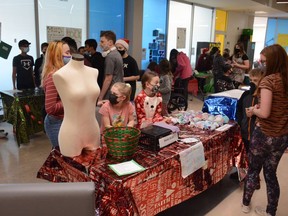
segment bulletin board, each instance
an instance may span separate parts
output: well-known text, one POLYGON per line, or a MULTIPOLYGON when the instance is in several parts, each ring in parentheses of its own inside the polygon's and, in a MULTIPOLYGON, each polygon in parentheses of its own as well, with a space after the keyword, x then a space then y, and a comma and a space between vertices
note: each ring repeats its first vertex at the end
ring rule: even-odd
POLYGON ((56 26, 47 26, 47 40, 48 42, 57 40, 61 40, 64 37, 70 37, 76 41, 78 47, 81 46, 82 42, 82 29, 78 28, 59 27, 56 26))

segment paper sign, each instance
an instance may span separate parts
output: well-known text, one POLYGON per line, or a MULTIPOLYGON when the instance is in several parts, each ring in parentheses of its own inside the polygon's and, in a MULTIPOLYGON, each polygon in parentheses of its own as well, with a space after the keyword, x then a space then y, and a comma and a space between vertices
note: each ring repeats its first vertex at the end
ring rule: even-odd
POLYGON ((180 152, 179 155, 180 155, 181 169, 182 173, 181 173, 183 178, 185 178, 200 168, 205 165, 204 147, 202 143, 203 142, 199 142, 185 150, 180 152))
POLYGON ((130 161, 124 162, 123 163, 107 165, 119 176, 126 175, 145 170, 146 169, 133 160, 130 161))
POLYGON ((12 48, 12 46, 2 41, 0 43, 0 57, 1 57, 5 59, 7 59, 9 55, 12 48))
POLYGON ((159 141, 159 147, 162 148, 177 141, 178 137, 178 134, 176 133, 171 133, 171 134, 161 138, 157 141, 159 141))

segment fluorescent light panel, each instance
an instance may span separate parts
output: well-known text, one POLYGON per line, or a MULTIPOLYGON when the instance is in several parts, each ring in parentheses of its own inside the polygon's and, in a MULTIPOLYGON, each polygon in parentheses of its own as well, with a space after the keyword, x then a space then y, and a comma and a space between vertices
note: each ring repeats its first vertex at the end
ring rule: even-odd
POLYGON ((255 14, 266 14, 268 12, 262 11, 255 11, 255 14))
POLYGON ((288 4, 288 1, 286 0, 277 0, 276 3, 279 4, 288 4))

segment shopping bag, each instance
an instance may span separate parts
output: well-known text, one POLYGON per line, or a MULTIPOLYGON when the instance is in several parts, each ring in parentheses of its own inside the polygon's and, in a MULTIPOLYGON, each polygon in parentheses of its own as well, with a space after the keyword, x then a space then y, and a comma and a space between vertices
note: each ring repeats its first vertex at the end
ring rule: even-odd
POLYGON ((226 115, 231 120, 236 120, 237 98, 233 98, 220 96, 208 96, 204 101, 202 111, 205 112, 215 115, 221 114, 222 115, 226 115))

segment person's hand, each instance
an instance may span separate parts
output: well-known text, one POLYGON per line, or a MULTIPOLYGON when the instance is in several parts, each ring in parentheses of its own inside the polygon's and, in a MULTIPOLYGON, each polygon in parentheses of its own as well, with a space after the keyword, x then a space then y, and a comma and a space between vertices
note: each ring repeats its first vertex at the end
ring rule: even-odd
POLYGON ((164 116, 162 117, 164 117, 163 122, 168 123, 166 124, 171 124, 172 122, 170 117, 164 116))
POLYGON ((238 66, 238 64, 234 59, 232 65, 231 63, 232 66, 237 68, 238 66))
POLYGON ((245 108, 246 114, 248 118, 249 116, 249 118, 253 116, 253 113, 254 107, 248 107, 250 108, 245 108))
POLYGON ((140 127, 140 129, 153 125, 152 118, 148 118, 148 119, 143 121, 140 127))
POLYGON ((100 107, 105 103, 109 101, 107 100, 101 100, 97 102, 97 106, 100 107))

